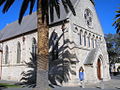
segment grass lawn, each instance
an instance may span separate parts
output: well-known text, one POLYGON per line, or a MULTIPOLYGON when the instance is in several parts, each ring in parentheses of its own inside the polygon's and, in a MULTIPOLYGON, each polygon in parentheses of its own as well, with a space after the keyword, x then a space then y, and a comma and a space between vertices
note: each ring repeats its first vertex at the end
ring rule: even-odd
POLYGON ((17 85, 10 84, 4 83, 0 83, 0 87, 11 88, 21 88, 21 86, 17 85))

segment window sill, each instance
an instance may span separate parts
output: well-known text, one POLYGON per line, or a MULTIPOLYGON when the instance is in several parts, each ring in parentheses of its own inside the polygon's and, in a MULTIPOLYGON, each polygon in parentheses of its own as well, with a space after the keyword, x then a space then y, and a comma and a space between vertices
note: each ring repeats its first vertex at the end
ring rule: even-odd
POLYGON ((15 66, 27 66, 25 64, 21 63, 17 64, 3 64, 2 67, 6 67, 15 66))

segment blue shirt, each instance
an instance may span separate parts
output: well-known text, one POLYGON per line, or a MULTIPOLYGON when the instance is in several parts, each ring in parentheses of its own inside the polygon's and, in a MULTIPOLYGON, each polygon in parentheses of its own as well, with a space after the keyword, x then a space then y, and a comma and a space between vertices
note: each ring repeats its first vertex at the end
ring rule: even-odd
POLYGON ((83 81, 84 79, 84 72, 79 72, 79 77, 80 81, 83 81))

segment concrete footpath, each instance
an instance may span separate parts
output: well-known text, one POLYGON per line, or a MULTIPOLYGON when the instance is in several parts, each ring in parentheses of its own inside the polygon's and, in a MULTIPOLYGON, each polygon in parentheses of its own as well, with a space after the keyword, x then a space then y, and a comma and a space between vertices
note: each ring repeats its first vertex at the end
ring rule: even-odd
POLYGON ((108 90, 120 90, 120 75, 116 75, 118 76, 113 76, 112 75, 111 80, 102 82, 103 83, 99 83, 93 84, 85 85, 85 88, 77 87, 60 87, 52 89, 53 90, 101 90, 99 89, 108 90))
MULTIPOLYGON (((47 90, 101 90, 99 89, 108 90, 120 90, 120 75, 116 75, 118 76, 112 76, 112 79, 108 81, 102 82, 104 83, 99 83, 93 84, 85 85, 85 88, 77 87, 61 87, 51 88, 47 90)), ((2 87, 4 88, 0 87, 0 90, 35 90, 31 88, 6 88, 2 87)), ((11 84, 15 82, 0 81, 0 83, 7 83, 11 84)))
POLYGON ((120 90, 120 89, 106 89, 94 88, 85 88, 73 87, 68 87, 64 88, 56 88, 51 90, 120 90))
POLYGON ((111 76, 111 80, 102 82, 103 83, 99 83, 88 85, 86 85, 86 88, 97 88, 102 87, 106 89, 120 89, 120 75, 116 75, 118 76, 111 76))

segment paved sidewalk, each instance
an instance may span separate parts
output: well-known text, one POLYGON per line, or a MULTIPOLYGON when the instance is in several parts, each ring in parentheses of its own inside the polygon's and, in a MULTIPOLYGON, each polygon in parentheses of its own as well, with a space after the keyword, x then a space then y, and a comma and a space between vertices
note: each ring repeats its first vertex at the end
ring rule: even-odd
MULTIPOLYGON (((120 75, 116 75, 118 76, 112 76, 112 79, 108 81, 106 81, 102 83, 93 84, 85 85, 85 88, 77 87, 59 87, 48 89, 49 90, 101 90, 99 89, 108 90, 120 90, 120 75)), ((0 87, 0 90, 34 90, 31 88, 5 88, 1 89, 0 87)), ((10 81, 1 81, 0 79, 0 83, 5 83, 14 84, 14 82, 10 81)))
POLYGON ((118 76, 113 76, 111 77, 112 79, 108 81, 102 82, 104 83, 99 83, 86 85, 85 84, 85 88, 77 87, 61 87, 51 89, 53 90, 101 90, 99 89, 108 90, 120 90, 120 75, 116 75, 118 76))
POLYGON ((118 76, 113 76, 112 75, 111 80, 107 81, 105 81, 102 83, 93 84, 85 86, 88 88, 98 88, 102 87, 106 89, 120 89, 120 75, 116 75, 118 76))
POLYGON ((0 84, 1 83, 13 84, 17 83, 18 82, 12 81, 10 81, 0 80, 0 84))
POLYGON ((86 88, 74 87, 64 87, 60 88, 55 88, 51 90, 120 90, 120 89, 106 89, 94 88, 86 88))

